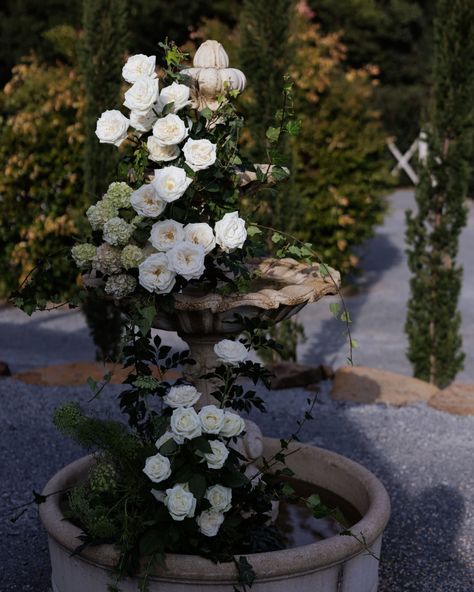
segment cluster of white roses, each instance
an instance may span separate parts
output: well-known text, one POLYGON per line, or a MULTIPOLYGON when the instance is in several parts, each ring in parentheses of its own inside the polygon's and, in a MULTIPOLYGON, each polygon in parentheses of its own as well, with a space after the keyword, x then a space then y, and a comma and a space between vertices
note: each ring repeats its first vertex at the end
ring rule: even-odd
MULTIPOLYGON (((224 466, 229 455, 228 440, 241 435, 245 429, 245 422, 239 415, 212 405, 203 406, 198 413, 193 407, 199 400, 201 395, 194 386, 186 384, 171 386, 163 401, 173 409, 170 420, 169 428, 155 443, 158 453, 146 459, 143 471, 153 483, 160 483, 167 480, 172 474, 171 460, 158 451, 171 439, 178 445, 203 435, 208 435, 212 437, 209 441, 211 451, 206 453, 197 452, 210 470, 219 470, 224 466)), ((201 533, 210 537, 215 536, 224 520, 224 513, 231 509, 232 489, 219 484, 208 487, 204 497, 210 504, 210 508, 202 511, 195 519, 201 533)), ((178 483, 164 491, 152 489, 152 493, 159 502, 164 503, 173 519, 177 521, 195 517, 197 501, 186 483, 178 483)), ((247 349, 242 343, 229 340, 222 340, 213 348, 223 363, 236 364, 247 358, 247 349)))
MULTIPOLYGON (((92 264, 92 268, 106 275, 113 275, 106 280, 105 291, 118 299, 133 293, 137 282, 133 276, 121 273, 123 268, 129 270, 138 266, 138 283, 148 291, 157 294, 168 294, 175 285, 177 275, 189 280, 200 278, 205 270, 205 257, 218 245, 225 253, 242 247, 247 237, 245 222, 236 212, 227 213, 212 227, 204 221, 185 225, 172 219, 162 219, 152 226, 148 245, 143 251, 130 243, 137 224, 144 219, 155 219, 163 214, 167 205, 181 198, 193 182, 182 165, 170 164, 156 169, 150 182, 127 194, 126 199, 113 201, 104 197, 86 212, 93 230, 102 232, 104 244, 93 252, 93 245, 79 245, 73 249, 73 257, 83 270, 92 264), (119 209, 132 207, 137 216, 130 222, 120 217, 119 209)), ((188 118, 181 118, 177 113, 191 104, 189 86, 174 82, 160 91, 158 78, 155 71, 156 57, 139 54, 130 57, 122 69, 123 78, 132 85, 125 93, 124 106, 131 110, 129 119, 117 110, 105 111, 97 121, 96 134, 100 142, 119 146, 127 137, 130 126, 139 134, 152 132, 147 139, 148 156, 151 161, 163 164, 178 159, 194 171, 205 170, 216 163, 216 145, 207 139, 193 139, 189 137, 192 121, 188 118)))

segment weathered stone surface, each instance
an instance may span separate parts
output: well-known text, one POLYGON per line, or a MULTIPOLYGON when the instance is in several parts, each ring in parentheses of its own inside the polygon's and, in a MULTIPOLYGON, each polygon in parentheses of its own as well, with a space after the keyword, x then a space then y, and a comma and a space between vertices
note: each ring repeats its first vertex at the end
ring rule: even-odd
POLYGON ((454 383, 446 388, 438 391, 431 397, 428 403, 433 408, 453 414, 467 416, 474 415, 474 384, 469 384, 454 383))
MULTIPOLYGON (((121 384, 132 370, 131 368, 125 368, 118 364, 109 363, 105 364, 93 362, 74 362, 49 366, 26 371, 14 374, 13 378, 29 384, 33 384, 41 386, 76 386, 86 384, 89 377, 96 381, 103 381, 103 376, 112 371, 111 384, 121 384)), ((176 371, 169 371, 166 375, 167 380, 175 380, 180 374, 176 371)), ((153 376, 160 378, 158 370, 153 368, 153 376)))
POLYGON ((268 364, 267 367, 274 375, 271 380, 271 385, 272 389, 283 389, 317 384, 322 380, 332 377, 334 374, 332 370, 329 366, 321 366, 313 367, 291 362, 280 362, 273 364, 268 364))
POLYGON ((435 386, 418 379, 378 369, 365 367, 341 367, 336 371, 331 396, 336 400, 343 400, 361 403, 385 403, 398 406, 429 400, 438 390, 435 386))

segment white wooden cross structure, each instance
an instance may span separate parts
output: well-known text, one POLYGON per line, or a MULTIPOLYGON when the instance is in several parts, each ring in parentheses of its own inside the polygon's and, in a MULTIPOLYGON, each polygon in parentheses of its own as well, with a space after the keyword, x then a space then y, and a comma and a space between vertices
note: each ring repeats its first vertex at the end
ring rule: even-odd
POLYGON ((387 146, 397 161, 397 163, 390 173, 395 177, 402 168, 415 186, 419 181, 418 175, 410 164, 410 161, 415 154, 418 153, 418 158, 422 163, 426 162, 428 151, 427 138, 426 133, 422 131, 414 141, 406 152, 402 154, 394 142, 390 137, 387 141, 387 146))

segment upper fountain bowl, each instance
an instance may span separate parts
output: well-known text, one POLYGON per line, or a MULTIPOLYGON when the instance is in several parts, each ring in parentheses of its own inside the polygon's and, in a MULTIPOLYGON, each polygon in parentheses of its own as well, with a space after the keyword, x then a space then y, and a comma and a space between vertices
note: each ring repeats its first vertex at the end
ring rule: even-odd
POLYGON ((226 295, 204 292, 198 288, 190 287, 179 294, 174 294, 175 308, 174 313, 165 312, 156 314, 154 324, 155 328, 177 332, 183 335, 209 334, 226 335, 237 334, 243 330, 243 326, 238 320, 238 315, 248 318, 258 317, 270 323, 277 323, 295 314, 307 304, 314 302, 327 295, 336 294, 340 283, 340 273, 328 267, 329 275, 321 273, 321 266, 317 264, 310 266, 289 258, 281 259, 268 258, 249 263, 250 269, 259 272, 247 293, 226 295))

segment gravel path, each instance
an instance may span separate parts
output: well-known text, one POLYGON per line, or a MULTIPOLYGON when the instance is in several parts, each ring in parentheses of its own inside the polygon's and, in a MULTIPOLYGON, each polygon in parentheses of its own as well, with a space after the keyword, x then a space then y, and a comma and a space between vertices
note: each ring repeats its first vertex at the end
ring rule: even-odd
MULTIPOLYGON (((380 592, 474 592, 474 470, 474 418, 452 416, 421 405, 398 409, 380 405, 357 405, 330 402, 325 386, 315 420, 306 427, 303 439, 344 454, 362 463, 376 474, 386 486, 392 499, 393 513, 384 540, 380 592)), ((15 523, 10 522, 12 508, 30 500, 32 491, 41 489, 53 472, 83 453, 77 447, 57 434, 51 423, 51 413, 59 403, 74 399, 102 415, 112 415, 118 387, 108 387, 99 401, 87 405, 90 394, 86 387, 48 388, 27 385, 11 379, 0 379, 0 474, 3 478, 0 487, 0 592, 49 592, 49 566, 45 536, 38 522, 36 510, 32 508, 15 523)), ((410 374, 410 368, 404 356, 406 344, 403 330, 408 274, 403 253, 403 211, 413 203, 412 192, 398 191, 391 198, 391 213, 368 246, 365 264, 367 272, 356 295, 348 298, 355 335, 362 345, 356 356, 356 363, 410 374)), ((82 317, 76 310, 34 314, 32 318, 12 309, 0 309, 0 360, 7 361, 14 372, 51 364, 94 359, 93 347, 82 317)), ((309 362, 344 364, 346 351, 339 324, 331 318, 327 305, 318 302, 301 313, 310 340, 301 349, 302 358, 309 362)), ((270 412, 259 421, 267 435, 282 436, 291 432, 305 405, 307 393, 301 390, 287 390, 267 394, 270 412)), ((463 235, 460 258, 465 267, 465 282, 461 300, 465 349, 470 360, 474 353, 474 309, 469 304, 474 298, 474 212, 471 208, 469 227, 463 235)), ((474 366, 468 366, 459 378, 465 382, 474 382, 474 366)), ((168 335, 170 344, 179 347, 177 336, 168 335)))

